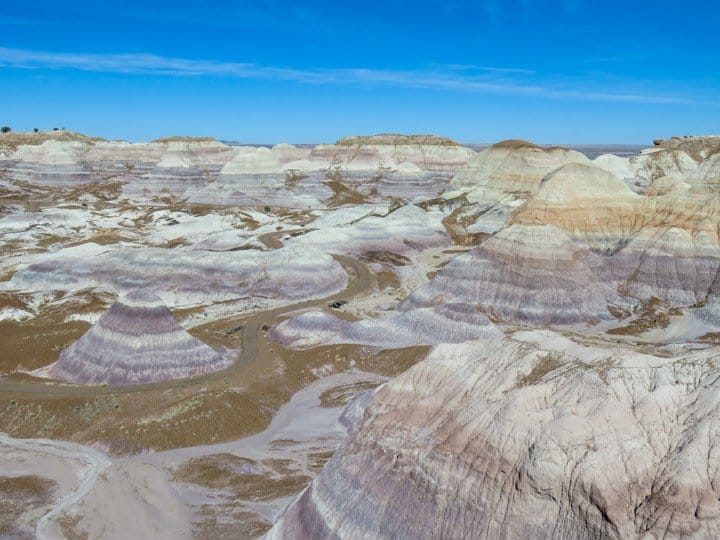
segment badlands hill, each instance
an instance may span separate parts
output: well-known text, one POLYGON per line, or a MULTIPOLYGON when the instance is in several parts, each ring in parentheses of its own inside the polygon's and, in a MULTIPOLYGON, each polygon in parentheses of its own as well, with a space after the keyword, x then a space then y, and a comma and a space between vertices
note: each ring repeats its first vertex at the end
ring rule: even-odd
POLYGON ((522 332, 500 339, 438 346, 428 358, 346 411, 347 439, 313 483, 284 514, 268 536, 272 538, 604 538, 715 537, 720 533, 718 477, 718 352, 698 352, 670 360, 623 349, 581 346, 552 332, 522 332))
MULTIPOLYGON (((593 160, 561 148, 543 148, 520 141, 503 142, 479 153, 457 172, 446 193, 425 205, 447 213, 444 222, 465 229, 475 246, 453 259, 400 303, 398 309, 409 314, 462 301, 487 314, 507 335, 436 346, 427 359, 374 392, 368 392, 344 412, 348 438, 314 482, 285 512, 268 536, 272 538, 336 537, 521 537, 586 538, 715 537, 720 527, 716 471, 720 470, 720 437, 713 426, 717 385, 720 276, 719 138, 674 138, 631 158, 603 156, 593 160), (557 328, 562 334, 547 330, 517 331, 516 326, 557 328)), ((303 344, 302 317, 284 324, 295 343, 303 344)), ((329 339, 355 339, 345 324, 336 325, 329 339)))
POLYGON ((134 290, 112 305, 108 312, 103 315, 87 333, 60 354, 58 361, 51 367, 50 374, 57 379, 81 384, 106 384, 114 386, 154 382, 195 376, 230 366, 230 360, 185 332, 177 323, 169 310, 155 294, 142 290, 134 290))
POLYGON ((173 137, 145 143, 100 140, 64 132, 21 136, 0 159, 0 428, 9 461, 0 468, 0 498, 14 529, 0 527, 0 535, 33 536, 37 522, 69 537, 116 529, 122 521, 112 505, 97 513, 98 501, 117 500, 133 515, 154 516, 160 494, 170 522, 200 537, 255 537, 270 530, 270 537, 531 537, 586 538, 715 537, 719 528, 720 442, 716 418, 720 345, 720 137, 673 137, 632 156, 602 155, 593 160, 575 150, 511 140, 475 152, 442 137, 386 135, 350 138, 326 145, 231 146, 208 138, 173 137), (56 464, 70 457, 82 456, 68 465, 86 491, 69 504, 56 464), (83 445, 132 456, 99 472, 97 451, 83 445), (8 463, 20 463, 24 453, 42 458, 24 459, 28 490, 14 493, 18 480, 8 463), (235 363, 218 377, 198 376, 235 363), (346 435, 335 422, 344 406, 346 435), (139 393, 131 383, 156 381, 139 393), (134 290, 152 290, 160 300, 134 290), (226 359, 224 349, 242 353, 226 359), (57 379, 88 386, 59 385, 57 379))
POLYGON ((131 143, 98 139, 67 131, 35 133, 11 133, 0 137, 0 146, 3 150, 0 173, 34 184, 59 185, 113 181, 122 183, 123 196, 142 204, 147 202, 145 193, 162 193, 198 204, 260 206, 268 205, 295 208, 321 208, 328 204, 334 205, 379 199, 388 200, 400 198, 408 200, 419 195, 437 195, 443 190, 455 169, 467 163, 474 152, 446 138, 430 136, 386 135, 343 139, 336 144, 305 147, 281 144, 271 147, 229 146, 207 137, 166 137, 147 143, 131 143), (336 181, 340 175, 345 182, 336 181))

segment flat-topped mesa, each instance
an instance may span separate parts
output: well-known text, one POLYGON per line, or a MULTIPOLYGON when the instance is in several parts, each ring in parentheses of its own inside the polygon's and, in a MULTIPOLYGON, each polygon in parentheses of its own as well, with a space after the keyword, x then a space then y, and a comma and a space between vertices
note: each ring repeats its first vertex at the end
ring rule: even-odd
POLYGON ((577 246, 560 228, 549 225, 527 225, 515 224, 502 230, 479 246, 455 258, 441 270, 437 276, 402 302, 401 309, 411 309, 451 302, 470 303, 506 322, 536 325, 560 325, 595 322, 613 318, 607 306, 630 307, 633 302, 620 296, 608 276, 603 274, 602 257, 577 246))
POLYGON ((423 145, 446 146, 461 146, 457 142, 447 137, 428 134, 407 135, 405 134, 378 134, 367 136, 351 136, 340 139, 335 144, 339 146, 381 145, 423 145))
POLYGON ((176 322, 170 311, 155 294, 143 290, 134 290, 118 301, 78 340, 62 352, 58 360, 50 370, 51 376, 64 381, 85 384, 104 384, 115 386, 156 382, 195 376, 225 368, 230 365, 230 360, 188 333, 176 322))
POLYGON ((470 149, 448 138, 434 135, 415 135, 382 134, 370 136, 354 136, 341 139, 335 145, 321 144, 312 149, 311 156, 316 159, 327 159, 333 168, 354 172, 377 170, 396 171, 404 169, 409 170, 409 164, 413 164, 423 171, 451 174, 460 167, 464 166, 475 153, 470 149))
POLYGON ((650 181, 667 176, 682 176, 692 173, 702 163, 720 150, 720 136, 698 136, 696 137, 676 137, 663 141, 657 141, 656 145, 643 151, 641 155, 631 158, 630 161, 636 169, 636 176, 645 180, 650 181))
POLYGON ((51 140, 56 141, 71 141, 92 144, 106 140, 100 137, 92 137, 72 131, 66 130, 59 130, 55 131, 29 132, 12 132, 0 134, 0 158, 8 156, 21 145, 36 146, 51 140))
POLYGON ((212 137, 203 136, 199 137, 187 136, 169 136, 167 137, 161 137, 153 140, 152 143, 160 143, 183 142, 191 143, 206 142, 210 142, 219 143, 219 141, 212 137))

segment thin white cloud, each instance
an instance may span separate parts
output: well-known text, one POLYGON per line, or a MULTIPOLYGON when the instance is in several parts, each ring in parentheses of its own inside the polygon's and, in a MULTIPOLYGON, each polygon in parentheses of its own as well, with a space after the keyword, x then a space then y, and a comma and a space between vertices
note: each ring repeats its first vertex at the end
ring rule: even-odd
POLYGON ((367 68, 310 68, 306 69, 266 66, 250 63, 211 61, 167 57, 150 54, 95 54, 44 52, 0 47, 0 66, 24 69, 72 69, 84 71, 129 74, 195 77, 212 76, 299 82, 309 84, 381 84, 399 87, 532 96, 558 99, 665 104, 689 104, 692 100, 678 97, 617 92, 605 92, 537 83, 530 80, 534 72, 526 69, 455 64, 415 70, 387 70, 367 68))
POLYGON ((532 75, 536 71, 523 68, 509 67, 486 66, 471 64, 448 64, 439 66, 449 70, 464 72, 487 72, 494 73, 517 74, 532 75))

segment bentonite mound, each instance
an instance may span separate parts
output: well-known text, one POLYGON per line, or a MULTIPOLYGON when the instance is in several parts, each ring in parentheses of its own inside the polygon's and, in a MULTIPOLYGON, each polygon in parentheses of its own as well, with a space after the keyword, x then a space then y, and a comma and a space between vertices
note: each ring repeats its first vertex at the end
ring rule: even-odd
POLYGON ((268 538, 468 538, 481 539, 550 538, 563 539, 640 538, 717 538, 720 533, 720 454, 718 371, 718 347, 670 359, 638 353, 624 348, 582 346, 554 333, 534 331, 494 340, 439 345, 429 357, 347 410, 348 438, 309 487, 284 513, 269 534, 268 538))
POLYGON ((310 311, 276 325, 268 334, 269 338, 287 346, 298 348, 303 348, 332 343, 351 343, 386 348, 395 348, 444 343, 454 343, 482 337, 496 337, 501 333, 490 320, 473 305, 454 303, 447 303, 442 305, 408 311, 391 311, 376 318, 357 321, 346 321, 321 311, 310 311))
POLYGON ((545 148, 523 141, 510 140, 493 145, 471 158, 464 167, 458 169, 450 184, 451 191, 445 193, 444 197, 457 197, 462 194, 471 205, 459 209, 449 217, 471 233, 493 234, 505 226, 512 214, 537 191, 546 175, 564 165, 573 163, 590 164, 589 160, 581 153, 557 147, 545 148))
POLYGON ((552 225, 532 225, 514 224, 490 238, 478 247, 458 256, 443 268, 434 278, 403 301, 400 309, 407 310, 453 302, 474 304, 505 322, 536 325, 558 325, 596 322, 612 318, 608 306, 629 309, 634 301, 620 296, 603 266, 602 258, 573 243, 564 231, 552 225))
POLYGON ((230 362, 218 352, 187 333, 176 321, 169 310, 155 294, 142 290, 135 290, 113 305, 80 339, 64 350, 50 372, 53 377, 70 382, 88 384, 106 384, 116 386, 154 382, 194 376, 228 367, 230 362))
POLYGON ((519 209, 513 220, 517 222, 532 224, 550 224, 563 229, 575 242, 596 252, 611 253, 623 246, 650 218, 649 214, 654 212, 640 195, 633 192, 626 184, 613 174, 595 166, 578 163, 569 163, 553 171, 544 178, 538 190, 525 206, 519 209))
POLYGON ((584 155, 576 151, 558 147, 544 148, 525 141, 508 140, 498 143, 480 152, 469 161, 466 166, 459 170, 452 182, 452 186, 457 188, 468 187, 480 189, 497 199, 511 195, 525 197, 537 190, 543 178, 552 171, 568 163, 590 164, 590 162, 584 155))

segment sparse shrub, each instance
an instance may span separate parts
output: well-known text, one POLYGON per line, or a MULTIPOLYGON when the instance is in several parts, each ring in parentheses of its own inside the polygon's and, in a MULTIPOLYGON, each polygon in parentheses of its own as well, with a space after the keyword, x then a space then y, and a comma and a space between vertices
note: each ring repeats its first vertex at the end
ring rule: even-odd
POLYGON ((33 128, 33 132, 35 133, 39 133, 39 128, 33 128))
POLYGON ((8 133, 13 130, 12 129, 12 128, 8 126, 3 126, 0 128, 0 132, 4 133, 8 133))
POLYGON ((54 126, 53 131, 59 131, 59 128, 55 127, 54 126))

